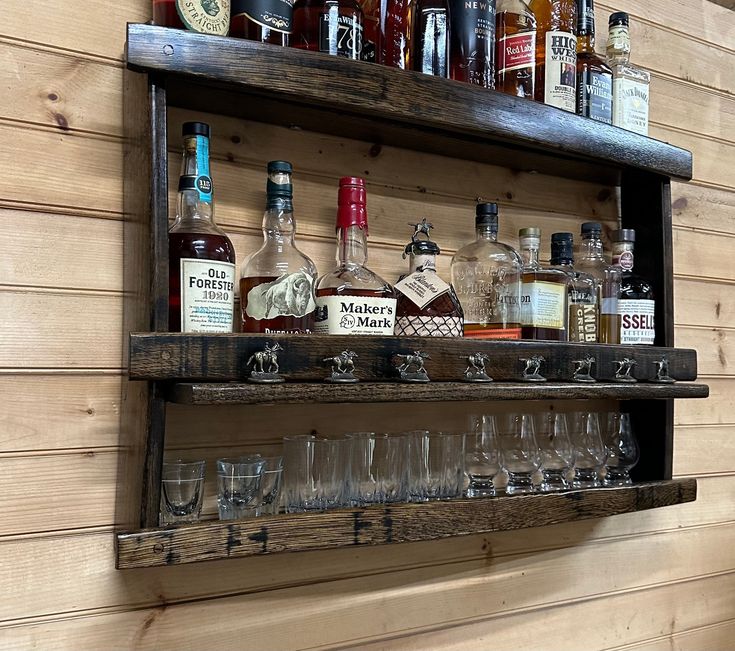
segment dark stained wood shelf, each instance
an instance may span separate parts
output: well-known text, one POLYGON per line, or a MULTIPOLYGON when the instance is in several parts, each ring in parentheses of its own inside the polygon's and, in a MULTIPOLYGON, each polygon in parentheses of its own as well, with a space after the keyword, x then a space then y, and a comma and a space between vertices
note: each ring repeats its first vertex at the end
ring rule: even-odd
POLYGON ((290 514, 235 521, 207 521, 201 523, 117 534, 117 569, 174 565, 276 553, 327 549, 363 545, 375 545, 433 540, 442 538, 542 526, 638 511, 690 502, 696 499, 697 484, 695 479, 680 479, 635 484, 628 487, 579 490, 562 493, 431 502, 420 504, 399 504, 305 514, 290 514))
POLYGON ((690 180, 692 173, 692 153, 675 146, 531 101, 437 77, 290 48, 278 47, 241 39, 216 37, 142 24, 128 24, 126 60, 131 69, 164 75, 168 104, 290 126, 401 147, 500 164, 515 169, 617 183, 623 170, 639 170, 667 177, 690 180))
POLYGON ((173 403, 198 405, 331 403, 396 402, 527 400, 617 399, 622 400, 692 398, 706 398, 709 394, 708 385, 687 383, 665 384, 639 383, 635 384, 609 383, 584 384, 580 383, 497 383, 477 384, 461 382, 434 382, 427 384, 401 384, 385 382, 340 385, 307 383, 267 385, 228 383, 180 383, 173 385, 167 397, 173 403))

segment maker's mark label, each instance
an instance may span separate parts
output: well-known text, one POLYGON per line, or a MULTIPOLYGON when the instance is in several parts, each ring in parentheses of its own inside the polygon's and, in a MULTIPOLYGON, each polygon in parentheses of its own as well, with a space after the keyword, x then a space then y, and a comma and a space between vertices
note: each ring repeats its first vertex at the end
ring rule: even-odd
POLYGON ((317 298, 317 308, 315 332, 319 334, 341 335, 345 334, 366 335, 393 335, 394 331, 396 314, 396 298, 390 298, 349 296, 324 296, 317 298))
POLYGON ((213 35, 226 36, 229 30, 230 18, 230 0, 176 0, 176 6, 179 16, 186 27, 193 31, 213 35))

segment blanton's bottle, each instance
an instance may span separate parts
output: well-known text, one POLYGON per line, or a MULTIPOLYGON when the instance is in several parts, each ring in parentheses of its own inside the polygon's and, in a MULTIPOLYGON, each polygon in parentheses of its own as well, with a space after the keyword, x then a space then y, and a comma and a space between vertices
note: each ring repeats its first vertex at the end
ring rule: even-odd
POLYGON ((231 332, 233 328, 235 265, 235 253, 231 242, 225 233, 215 224, 213 214, 213 188, 209 168, 209 125, 199 122, 187 122, 183 126, 184 147, 182 169, 180 176, 176 219, 169 230, 169 330, 173 332, 231 332))
POLYGON ((366 267, 367 257, 367 225, 366 196, 364 179, 355 177, 341 178, 338 196, 337 226, 338 240, 336 269, 322 276, 318 282, 316 296, 317 310, 315 332, 322 334, 393 335, 395 326, 396 298, 393 288, 376 274, 366 267))
POLYGON ((493 89, 495 84, 495 40, 496 0, 449 0, 450 32, 450 77, 455 80, 462 81, 487 88, 493 89))
POLYGON ((268 163, 267 197, 262 226, 264 241, 260 249, 249 257, 242 265, 240 284, 242 332, 271 333, 294 333, 307 334, 313 332, 316 306, 314 293, 317 271, 313 262, 296 247, 294 240, 296 226, 293 211, 292 165, 284 161, 273 161, 268 163))
POLYGON ((498 0, 496 23, 496 62, 497 66, 496 81, 496 89, 511 95, 533 99, 535 84, 536 28, 536 20, 525 0, 498 0))

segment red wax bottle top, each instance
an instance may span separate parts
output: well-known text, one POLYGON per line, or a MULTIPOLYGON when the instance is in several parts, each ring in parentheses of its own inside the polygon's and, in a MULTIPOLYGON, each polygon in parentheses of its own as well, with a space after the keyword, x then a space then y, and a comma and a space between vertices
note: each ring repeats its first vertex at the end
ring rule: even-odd
POLYGON ((364 179, 357 177, 344 177, 339 180, 338 204, 337 218, 336 225, 337 229, 344 229, 352 226, 356 226, 367 231, 366 193, 364 179))

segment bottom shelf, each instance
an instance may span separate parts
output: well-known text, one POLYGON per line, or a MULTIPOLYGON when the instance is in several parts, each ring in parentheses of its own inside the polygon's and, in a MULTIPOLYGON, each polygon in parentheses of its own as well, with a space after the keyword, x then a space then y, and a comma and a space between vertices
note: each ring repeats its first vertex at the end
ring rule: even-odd
POLYGON ((275 553, 315 550, 364 545, 376 545, 431 540, 449 537, 535 527, 638 511, 695 501, 697 488, 695 478, 641 483, 626 487, 591 489, 557 493, 432 502, 420 504, 397 504, 314 513, 278 515, 238 521, 210 521, 183 526, 117 533, 117 567, 121 569, 173 565, 275 553))

